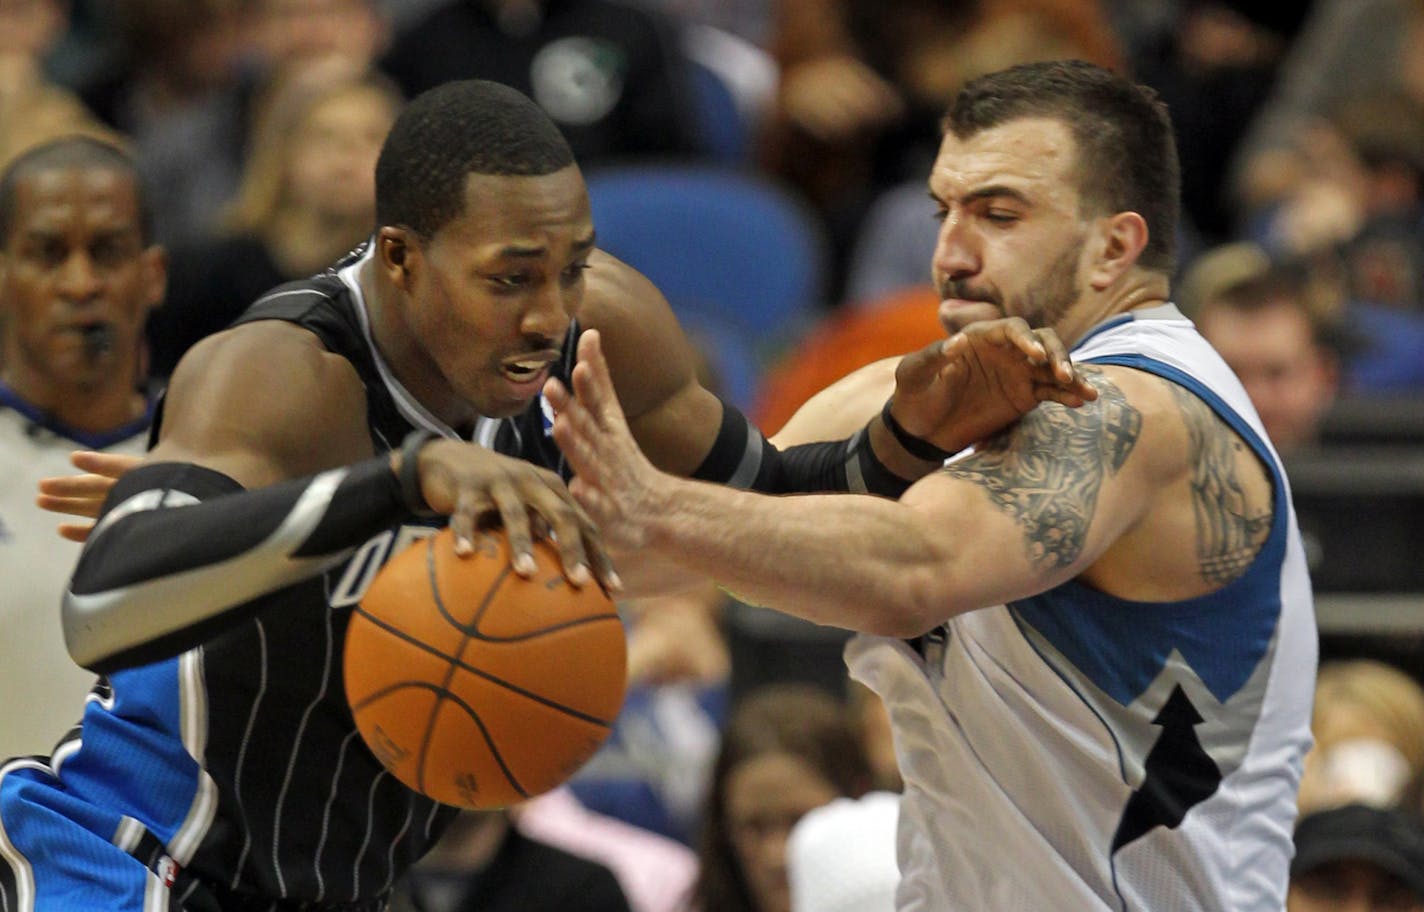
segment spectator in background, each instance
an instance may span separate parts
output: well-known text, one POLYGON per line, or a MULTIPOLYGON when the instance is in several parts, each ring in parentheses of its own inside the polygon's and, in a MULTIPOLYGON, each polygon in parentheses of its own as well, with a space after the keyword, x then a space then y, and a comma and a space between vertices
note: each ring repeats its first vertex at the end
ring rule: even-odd
POLYGON ((823 691, 804 685, 772 685, 752 694, 736 705, 725 729, 711 781, 699 849, 701 868, 693 905, 703 912, 791 912, 786 850, 788 834, 804 814, 839 797, 859 798, 870 787, 871 773, 845 707, 823 691))
POLYGON ((1296 158, 1274 176, 1282 182, 1270 202, 1249 211, 1248 232, 1272 252, 1285 257, 1322 257, 1339 253, 1345 265, 1348 291, 1353 299, 1413 311, 1424 310, 1419 294, 1421 265, 1424 261, 1418 230, 1424 222, 1424 102, 1397 90, 1358 95, 1344 102, 1328 116, 1303 130, 1291 152, 1296 158))
POLYGON ((520 833, 509 810, 461 813, 431 851, 408 872, 390 907, 395 912, 632 912, 627 898, 609 868, 520 833))
POLYGON ((1291 865, 1291 883, 1287 901, 1287 912, 1424 912, 1424 823, 1415 814, 1360 805, 1351 805, 1307 815, 1299 822, 1295 834, 1296 853, 1291 865))
POLYGON ((1316 0, 1308 6, 1307 15, 1281 66, 1270 94, 1236 154, 1231 177, 1233 197, 1237 206, 1248 213, 1273 205, 1303 182, 1311 181, 1312 157, 1320 150, 1311 136, 1313 125, 1354 100, 1394 89, 1424 102, 1424 5, 1414 0, 1316 0))
POLYGON ((1306 757, 1299 798, 1302 813, 1354 802, 1384 807, 1402 804, 1417 812, 1424 809, 1420 802, 1420 790, 1424 777, 1424 688, 1400 669, 1373 659, 1327 661, 1319 668, 1312 721, 1315 744, 1306 757))
POLYGON ((374 174, 380 147, 403 102, 399 93, 385 78, 370 72, 353 74, 343 66, 323 66, 290 73, 271 88, 256 116, 252 147, 237 198, 228 211, 221 234, 174 246, 168 302, 153 315, 148 328, 155 376, 167 377, 183 353, 196 341, 229 325, 252 301, 279 284, 314 274, 365 239, 375 223, 374 174))
POLYGON ((123 58, 79 90, 84 101, 105 123, 142 143, 172 117, 211 99, 215 92, 231 84, 243 53, 241 0, 122 0, 115 10, 123 58))
POLYGON ((584 169, 614 160, 642 156, 696 156, 700 151, 690 77, 674 21, 656 12, 610 0, 450 0, 397 37, 380 65, 409 97, 452 79, 479 78, 505 83, 532 97, 559 126, 584 169))
POLYGON ((1313 303, 1308 279, 1302 271, 1273 265, 1263 250, 1247 242, 1217 248, 1195 261, 1183 277, 1181 301, 1201 333, 1217 350, 1241 381, 1278 452, 1285 453, 1316 444, 1321 423, 1340 391, 1343 361, 1347 348, 1337 314, 1322 313, 1313 303))
POLYGON ((263 69, 283 75, 311 64, 327 64, 336 60, 354 72, 366 69, 389 44, 391 27, 377 0, 254 0, 249 53, 255 55, 263 69))
POLYGON ((571 782, 571 790, 586 807, 688 845, 693 842, 721 727, 725 723, 731 660, 721 621, 723 594, 709 583, 682 592, 620 601, 619 610, 628 627, 628 689, 623 706, 608 739, 571 782))
MULTIPOLYGON (((247 155, 259 152, 252 133, 254 114, 272 88, 310 66, 361 73, 385 45, 387 25, 374 0, 197 0, 126 0, 128 55, 147 62, 146 54, 156 55, 156 61, 135 64, 109 76, 110 91, 120 97, 137 96, 160 75, 173 71, 185 76, 188 94, 134 126, 135 156, 150 184, 166 188, 155 207, 156 233, 164 242, 206 236, 216 228, 215 219, 236 195, 247 155), (177 3, 182 11, 169 10, 167 5, 177 3)), ((142 114, 148 106, 136 105, 142 114)))
POLYGON ((1229 195, 1222 190, 1233 153, 1271 89, 1275 73, 1310 4, 1277 3, 1260 0, 1184 0, 1171 4, 1175 13, 1153 39, 1134 48, 1130 65, 1137 78, 1156 89, 1171 109, 1182 167, 1184 235, 1208 246, 1228 240, 1236 231, 1236 219, 1229 195))
POLYGON ((513 814, 514 826, 524 836, 608 867, 616 878, 632 912, 682 912, 697 874, 697 860, 692 850, 682 843, 641 828, 616 817, 591 811, 580 803, 570 787, 564 786, 518 805, 513 814))
POLYGON ((0 581, 0 694, 0 751, 8 755, 49 753, 72 723, 96 677, 70 660, 61 635, 59 603, 80 548, 56 538, 51 519, 35 505, 34 490, 39 478, 69 472, 68 454, 77 448, 132 454, 144 452, 152 409, 145 388, 141 333, 145 317, 164 295, 164 251, 152 244, 141 183, 132 162, 115 148, 89 138, 72 138, 41 145, 17 158, 0 177, 0 422, 0 581))
POLYGON ((57 0, 14 0, 0 5, 0 167, 30 148, 63 136, 82 133, 117 143, 121 141, 120 135, 102 125, 74 93, 50 80, 43 69, 46 56, 59 40, 67 25, 66 8, 57 0))
MULTIPOLYGON (((761 136, 760 163, 764 170, 791 185, 812 204, 826 225, 837 263, 845 263, 866 210, 878 195, 908 179, 920 186, 923 207, 923 178, 939 146, 939 118, 960 86, 971 77, 1018 62, 1075 57, 1108 66, 1120 66, 1123 53, 1098 0, 907 0, 889 5, 875 0, 785 0, 778 6, 769 48, 781 71, 780 89, 761 136)), ((842 300, 843 274, 833 284, 832 302, 842 300)))

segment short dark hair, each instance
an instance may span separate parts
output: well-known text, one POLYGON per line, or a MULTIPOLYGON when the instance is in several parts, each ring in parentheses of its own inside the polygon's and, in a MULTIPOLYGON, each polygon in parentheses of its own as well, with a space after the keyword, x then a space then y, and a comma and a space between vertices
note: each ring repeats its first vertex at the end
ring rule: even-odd
POLYGON ((1180 171, 1173 129, 1167 109, 1154 90, 1085 61, 1070 60, 1023 64, 979 77, 965 84, 942 122, 943 130, 962 139, 1007 122, 1032 116, 1060 120, 1069 128, 1077 147, 1078 190, 1084 203, 1104 213, 1135 211, 1145 219, 1150 237, 1139 261, 1143 266, 1169 273, 1175 272, 1176 239, 1180 210, 1180 171))
POLYGON ((376 169, 376 215, 380 225, 404 226, 427 238, 464 211, 466 178, 469 174, 535 176, 556 172, 575 163, 571 147, 550 118, 528 97, 508 86, 486 80, 464 80, 444 84, 418 95, 397 118, 380 152, 376 169))
POLYGON ((116 145, 90 136, 76 135, 48 141, 26 151, 12 160, 0 175, 0 245, 8 244, 15 221, 18 185, 25 176, 42 171, 69 168, 117 171, 133 180, 139 209, 139 229, 142 242, 146 245, 152 241, 154 232, 153 214, 143 178, 131 157, 116 145))

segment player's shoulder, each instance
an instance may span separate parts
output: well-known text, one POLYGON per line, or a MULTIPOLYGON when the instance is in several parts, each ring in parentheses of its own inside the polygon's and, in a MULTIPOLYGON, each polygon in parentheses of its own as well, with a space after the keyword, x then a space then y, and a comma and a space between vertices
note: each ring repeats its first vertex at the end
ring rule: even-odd
POLYGON ((348 360, 328 349, 319 336, 305 327, 280 319, 264 319, 240 324, 211 335, 196 343, 180 361, 174 373, 172 384, 239 382, 248 388, 266 386, 286 388, 292 383, 339 381, 346 375, 359 382, 348 360))
POLYGON ((1172 473, 1181 462, 1182 444, 1179 419, 1175 421, 1169 382, 1134 368, 1079 363, 1078 368, 1084 379, 1098 391, 1098 398, 1075 408, 1051 402, 1041 403, 1015 423, 978 448, 986 452, 1016 452, 1025 458, 1036 459, 1103 462, 1115 476, 1124 466, 1142 467, 1153 473, 1172 473))
POLYGON ((1180 384, 1162 375, 1130 366, 1089 364, 1078 366, 1099 391, 1099 400, 1085 406, 1085 414, 1105 431, 1132 435, 1135 450, 1140 453, 1137 464, 1163 478, 1174 477, 1188 468, 1192 453, 1199 449, 1193 443, 1207 436, 1232 433, 1204 402, 1180 384))
POLYGON ((166 393, 164 432, 174 432, 221 447, 224 438, 237 434, 253 446, 283 452, 289 447, 320 447, 322 441, 331 441, 336 449, 349 449, 345 442, 365 440, 366 390, 354 366, 345 358, 326 349, 317 336, 299 326, 279 320, 265 320, 236 326, 202 340, 183 357, 171 378, 166 393))
POLYGON ((580 323, 586 327, 598 329, 605 339, 616 339, 623 336, 652 336, 676 324, 670 305, 659 289, 645 276, 636 269, 604 251, 595 250, 590 257, 583 300, 580 310, 580 323))

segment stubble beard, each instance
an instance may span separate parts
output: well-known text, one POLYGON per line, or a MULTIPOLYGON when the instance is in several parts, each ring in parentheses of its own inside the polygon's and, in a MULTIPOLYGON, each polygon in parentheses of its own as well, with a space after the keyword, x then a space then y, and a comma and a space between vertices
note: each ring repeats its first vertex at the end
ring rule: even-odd
POLYGON ((1020 316, 1034 328, 1056 328, 1079 298, 1078 267, 1081 244, 1069 248, 1050 264, 1042 277, 1027 289, 1005 312, 1020 316))

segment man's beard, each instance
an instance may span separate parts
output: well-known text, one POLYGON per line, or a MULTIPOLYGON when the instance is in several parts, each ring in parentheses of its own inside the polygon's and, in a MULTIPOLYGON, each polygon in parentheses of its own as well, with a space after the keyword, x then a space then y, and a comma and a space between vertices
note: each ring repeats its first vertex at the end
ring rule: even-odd
POLYGON ((1021 298, 1016 303, 1022 316, 1033 328, 1056 327, 1067 312, 1076 302, 1079 296, 1078 273, 1078 263, 1082 244, 1075 244, 1049 265, 1041 279, 1025 290, 1021 298))
POLYGON ((953 298, 969 301, 979 301, 991 304, 1004 316, 1019 316, 1034 328, 1055 326, 1078 299, 1078 261, 1082 247, 1081 241, 1066 250, 1048 266, 1044 273, 1036 282, 1014 298, 1006 300, 1003 294, 994 288, 976 287, 972 279, 946 279, 939 288, 941 299, 953 298))

